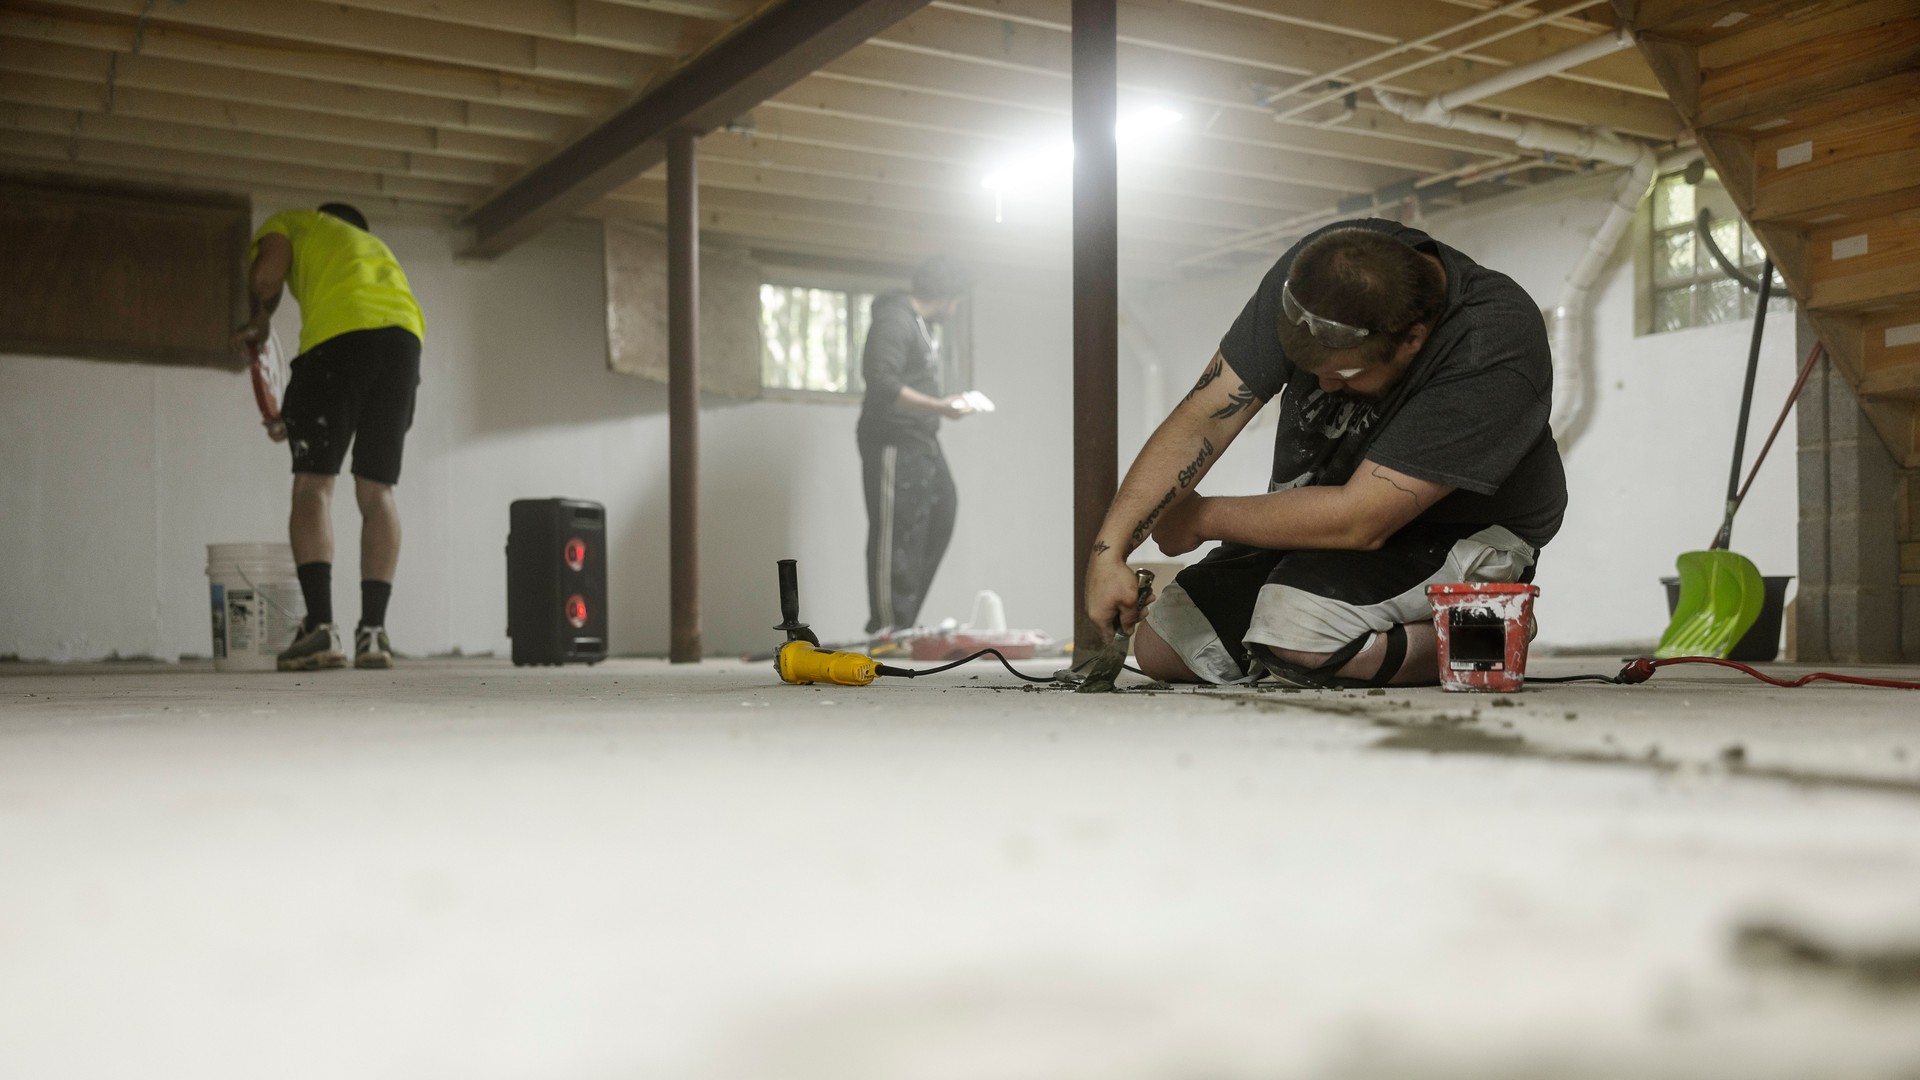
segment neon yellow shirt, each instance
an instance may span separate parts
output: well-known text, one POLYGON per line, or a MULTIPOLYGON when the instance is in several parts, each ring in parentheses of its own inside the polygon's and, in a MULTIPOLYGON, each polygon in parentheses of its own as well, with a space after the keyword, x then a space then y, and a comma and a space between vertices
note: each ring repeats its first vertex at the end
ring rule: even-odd
POLYGON ((300 306, 302 324, 298 351, 304 354, 319 343, 348 332, 394 326, 405 328, 424 341, 424 322, 403 271, 387 245, 377 237, 343 221, 314 210, 289 210, 271 216, 255 234, 249 257, 257 256, 260 239, 271 232, 288 238, 293 254, 285 284, 300 306))

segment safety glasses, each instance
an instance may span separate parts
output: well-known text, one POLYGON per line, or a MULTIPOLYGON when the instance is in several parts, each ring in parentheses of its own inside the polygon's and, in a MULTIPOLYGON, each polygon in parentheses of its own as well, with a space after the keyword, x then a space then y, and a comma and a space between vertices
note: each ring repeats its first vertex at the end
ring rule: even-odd
POLYGON ((1290 283, 1283 283, 1281 297, 1284 317, 1293 325, 1305 324, 1309 334, 1317 343, 1329 349, 1342 350, 1358 347, 1371 333, 1370 329, 1347 324, 1315 315, 1298 302, 1290 290, 1290 283))

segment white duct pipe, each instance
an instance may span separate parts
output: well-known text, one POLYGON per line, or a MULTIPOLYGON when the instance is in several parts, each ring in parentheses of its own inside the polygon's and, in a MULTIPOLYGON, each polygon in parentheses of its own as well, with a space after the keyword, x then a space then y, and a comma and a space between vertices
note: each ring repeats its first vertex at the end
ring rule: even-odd
POLYGON ((1629 31, 1624 28, 1602 35, 1556 54, 1510 68, 1479 82, 1444 93, 1433 99, 1431 105, 1450 110, 1622 50, 1633 47, 1634 41, 1629 31))
POLYGON ((1615 185, 1609 210, 1578 263, 1567 275, 1550 321, 1550 340, 1555 369, 1554 398, 1550 421, 1563 449, 1570 447, 1584 429, 1590 402, 1585 341, 1591 290, 1634 217, 1638 206, 1651 188, 1657 162, 1655 153, 1643 144, 1640 155, 1615 185))
POLYGON ((1649 145, 1628 142, 1608 131, 1587 131, 1539 121, 1515 121, 1452 111, 1430 101, 1422 103, 1376 88, 1374 94, 1384 107, 1410 121, 1508 139, 1523 147, 1624 166, 1629 169, 1616 185, 1608 212, 1577 264, 1567 276, 1549 323, 1554 370, 1553 427, 1565 450, 1583 430, 1589 403, 1585 337, 1590 292, 1651 185, 1658 159, 1649 145))
POLYGON ((1439 107, 1432 101, 1422 102, 1375 88, 1374 95, 1383 107, 1411 122, 1509 140, 1524 148, 1540 150, 1555 154, 1631 167, 1645 150, 1640 144, 1630 143, 1607 131, 1578 129, 1565 125, 1535 120, 1509 120, 1483 114, 1457 112, 1439 107))

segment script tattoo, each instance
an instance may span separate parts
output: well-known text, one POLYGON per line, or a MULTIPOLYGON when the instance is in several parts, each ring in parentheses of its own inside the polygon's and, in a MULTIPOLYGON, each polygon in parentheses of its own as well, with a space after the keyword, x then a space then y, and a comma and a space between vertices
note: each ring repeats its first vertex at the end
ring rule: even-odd
POLYGON ((1177 476, 1178 487, 1183 490, 1191 486, 1203 470, 1205 464, 1215 453, 1210 440, 1203 437, 1201 448, 1192 462, 1181 470, 1177 476))
POLYGON ((1182 400, 1182 404, 1192 399, 1221 375, 1223 370, 1223 360, 1217 353, 1203 372, 1194 386, 1182 400))
POLYGON ((1420 496, 1414 491, 1400 484, 1392 477, 1386 474, 1381 466, 1375 464, 1371 474, 1374 478, 1386 481, 1398 490, 1414 500, 1417 506, 1421 505, 1420 496))
POLYGON ((1102 541, 1096 541, 1090 551, 1090 555, 1097 556, 1110 550, 1110 545, 1102 541))
POLYGON ((1257 397, 1246 384, 1242 383, 1237 390, 1229 395, 1228 403, 1210 415, 1215 419, 1225 419, 1230 418, 1252 405, 1257 397))
POLYGON ((1154 508, 1136 525, 1130 536, 1130 542, 1136 547, 1143 542, 1150 534, 1153 526, 1164 509, 1173 502, 1178 493, 1178 489, 1170 488, 1154 508))

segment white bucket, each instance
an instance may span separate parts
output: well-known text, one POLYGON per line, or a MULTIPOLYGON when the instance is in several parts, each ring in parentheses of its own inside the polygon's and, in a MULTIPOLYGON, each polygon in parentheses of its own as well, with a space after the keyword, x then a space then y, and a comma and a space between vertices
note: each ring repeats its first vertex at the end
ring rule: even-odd
POLYGON ((208 544, 208 568, 214 661, 216 671, 271 671, 276 669, 275 656, 291 644, 305 615, 304 602, 289 544, 282 543, 208 544))

